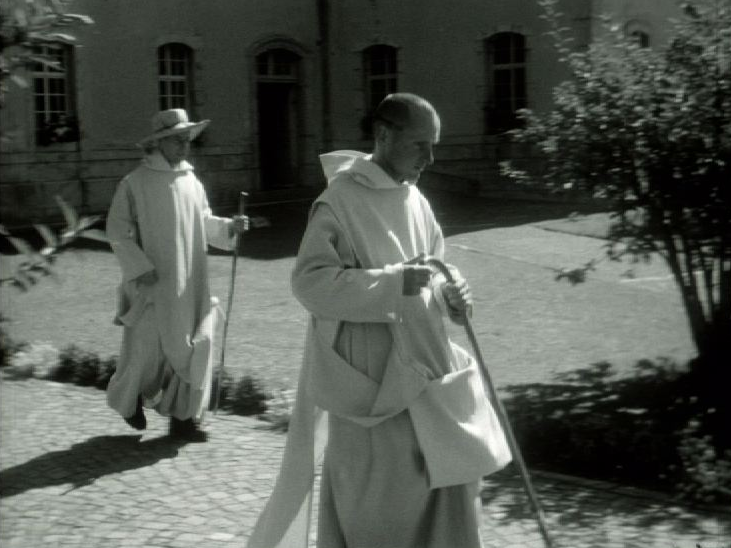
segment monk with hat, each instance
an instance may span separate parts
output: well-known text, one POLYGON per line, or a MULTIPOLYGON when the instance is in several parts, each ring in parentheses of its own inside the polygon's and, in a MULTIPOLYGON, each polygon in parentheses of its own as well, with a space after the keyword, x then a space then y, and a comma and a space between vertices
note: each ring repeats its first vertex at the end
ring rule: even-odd
POLYGON ((120 360, 107 389, 107 403, 138 431, 146 428, 145 406, 170 417, 170 435, 188 441, 206 441, 207 435, 199 424, 210 397, 212 374, 212 347, 218 301, 210 296, 207 268, 207 247, 209 243, 217 248, 232 249, 237 235, 248 229, 248 217, 223 218, 213 215, 208 203, 205 190, 187 159, 191 143, 210 122, 190 122, 184 109, 170 109, 156 113, 152 119, 152 132, 137 144, 146 152, 140 165, 125 177, 117 187, 107 218, 107 235, 122 272, 115 323, 124 328, 120 360))

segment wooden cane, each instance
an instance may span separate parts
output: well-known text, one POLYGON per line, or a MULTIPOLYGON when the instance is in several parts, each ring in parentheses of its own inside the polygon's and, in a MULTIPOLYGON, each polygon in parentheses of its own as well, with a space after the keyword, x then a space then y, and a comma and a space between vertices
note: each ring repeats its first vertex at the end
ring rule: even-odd
MULTIPOLYGON (((217 378, 217 382, 213 407, 213 412, 215 416, 218 410, 224 376, 225 351, 229 321, 232 309, 235 286, 237 262, 241 237, 241 233, 237 233, 235 237, 235 241, 233 249, 233 253, 227 305, 225 313, 221 347, 220 359, 217 378)), ((245 215, 245 199, 249 194, 242 191, 239 196, 238 215, 245 215)))
MULTIPOLYGON (((534 510, 541 534, 547 548, 552 548, 553 544, 548 532, 544 514, 531 480, 529 472, 515 437, 506 412, 495 387, 483 358, 467 310, 463 316, 465 329, 480 369, 482 378, 495 407, 496 414, 505 433, 507 442, 524 484, 526 492, 534 510)), ((423 260, 426 265, 433 267, 444 275, 448 283, 454 283, 454 279, 451 273, 444 263, 435 258, 428 257, 423 260)))

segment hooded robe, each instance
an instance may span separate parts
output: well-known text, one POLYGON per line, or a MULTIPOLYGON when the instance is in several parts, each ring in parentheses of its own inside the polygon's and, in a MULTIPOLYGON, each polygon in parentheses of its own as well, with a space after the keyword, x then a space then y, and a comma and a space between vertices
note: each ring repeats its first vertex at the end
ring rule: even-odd
POLYGON ((209 398, 212 373, 212 341, 217 311, 217 300, 210 297, 207 268, 207 243, 223 249, 231 249, 235 240, 230 233, 231 220, 213 215, 207 201, 205 190, 187 161, 172 167, 158 151, 144 157, 139 166, 121 181, 115 193, 107 218, 107 236, 122 269, 122 282, 118 291, 118 308, 114 323, 124 326, 122 349, 116 372, 111 378, 107 391, 108 404, 125 418, 134 414, 138 396, 142 396, 146 406, 179 419, 199 418, 209 398), (158 280, 152 285, 141 284, 136 279, 141 275, 154 269, 158 280))
POLYGON ((443 235, 425 198, 414 185, 397 183, 366 155, 355 151, 341 151, 320 156, 329 185, 314 204, 292 276, 293 293, 311 314, 302 369, 281 470, 274 491, 249 540, 249 548, 303 548, 307 546, 315 465, 323 457, 317 540, 319 548, 479 548, 479 479, 507 465, 511 455, 472 358, 447 338, 443 317, 449 312, 441 291, 445 278, 437 276, 416 296, 402 296, 404 262, 422 253, 442 259, 444 250, 443 235))

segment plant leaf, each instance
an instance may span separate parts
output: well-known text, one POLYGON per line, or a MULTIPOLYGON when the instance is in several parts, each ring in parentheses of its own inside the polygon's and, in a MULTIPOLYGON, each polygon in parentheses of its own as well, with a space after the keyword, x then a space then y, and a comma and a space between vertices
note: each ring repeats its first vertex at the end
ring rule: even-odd
POLYGON ((75 43, 77 39, 73 36, 68 34, 62 33, 50 33, 44 35, 44 39, 48 41, 58 42, 58 41, 66 43, 75 43))
POLYGON ((10 78, 15 84, 24 89, 29 87, 29 85, 26 79, 16 74, 12 74, 11 73, 10 78))
POLYGON ((90 216, 82 217, 74 228, 77 232, 82 231, 90 227, 100 220, 102 216, 96 215, 94 216, 90 216))
POLYGON ((80 23, 89 25, 94 24, 94 20, 90 16, 82 14, 73 14, 65 13, 61 18, 62 23, 80 23))
POLYGON ((7 238, 16 249, 19 252, 29 257, 33 257, 36 253, 34 249, 30 245, 28 242, 20 238, 9 236, 7 238))
POLYGON ((77 226, 78 222, 78 216, 75 209, 63 199, 60 195, 56 195, 55 198, 61 209, 67 225, 67 228, 72 231, 77 226))
POLYGON ((98 229, 88 229, 80 232, 79 236, 85 238, 98 241, 104 242, 108 242, 108 239, 106 235, 105 231, 98 229))
POLYGON ((58 239, 51 229, 47 225, 41 224, 34 224, 34 226, 39 233, 40 233, 48 247, 53 248, 58 247, 58 239))

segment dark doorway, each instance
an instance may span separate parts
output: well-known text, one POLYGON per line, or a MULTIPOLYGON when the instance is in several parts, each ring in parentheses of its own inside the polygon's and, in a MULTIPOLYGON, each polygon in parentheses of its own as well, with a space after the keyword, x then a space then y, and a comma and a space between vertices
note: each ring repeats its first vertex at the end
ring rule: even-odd
POLYGON ((257 56, 257 95, 260 177, 262 190, 268 190, 292 187, 298 184, 301 151, 300 142, 300 112, 299 55, 285 49, 277 48, 265 51, 257 56))
POLYGON ((262 189, 272 189, 293 186, 297 184, 298 166, 297 90, 295 84, 283 83, 258 83, 259 150, 262 189))

